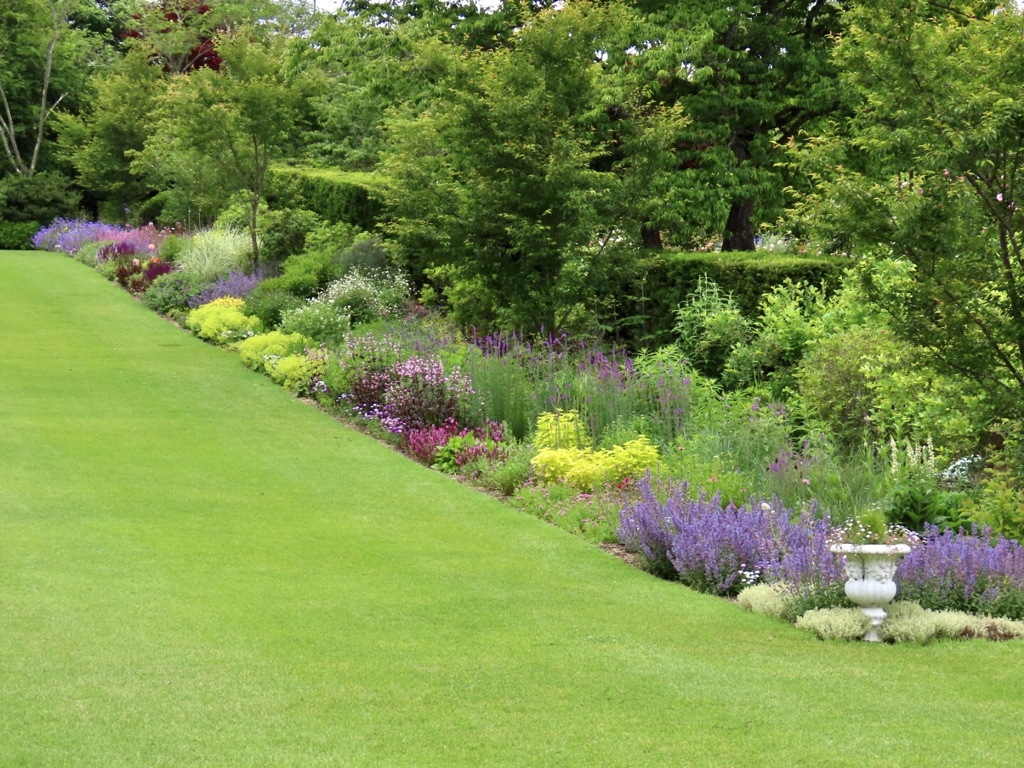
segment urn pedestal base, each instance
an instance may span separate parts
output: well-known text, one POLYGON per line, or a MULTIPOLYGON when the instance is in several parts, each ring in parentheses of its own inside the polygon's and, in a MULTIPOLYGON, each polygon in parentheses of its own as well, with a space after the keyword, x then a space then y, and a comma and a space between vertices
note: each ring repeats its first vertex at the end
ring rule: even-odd
POLYGON ((844 555, 848 580, 845 585, 845 591, 850 600, 860 607, 872 624, 863 639, 870 642, 878 642, 882 640, 879 630, 887 615, 883 607, 895 597, 897 590, 894 578, 900 558, 910 552, 910 547, 904 544, 888 545, 875 544, 869 545, 840 544, 830 547, 832 552, 844 555))

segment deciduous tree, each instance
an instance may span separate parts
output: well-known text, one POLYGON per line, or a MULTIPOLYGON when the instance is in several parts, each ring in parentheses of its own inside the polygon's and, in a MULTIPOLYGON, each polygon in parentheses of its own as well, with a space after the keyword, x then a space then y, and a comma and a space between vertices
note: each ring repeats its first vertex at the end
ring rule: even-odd
POLYGON ((895 329, 946 369, 974 383, 989 399, 995 414, 1024 416, 1024 211, 1024 13, 1017 5, 923 2, 909 5, 899 0, 865 0, 851 13, 851 26, 836 55, 854 102, 853 119, 830 136, 820 137, 802 157, 803 169, 818 179, 818 194, 803 206, 822 232, 858 258, 870 296, 890 314, 895 329))

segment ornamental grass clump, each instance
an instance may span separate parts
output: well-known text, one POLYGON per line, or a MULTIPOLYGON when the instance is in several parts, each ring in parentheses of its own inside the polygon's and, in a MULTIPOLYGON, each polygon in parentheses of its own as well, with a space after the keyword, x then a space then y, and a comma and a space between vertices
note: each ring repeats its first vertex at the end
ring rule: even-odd
POLYGON ((177 266, 184 272, 211 282, 233 271, 243 270, 250 265, 252 258, 252 245, 250 236, 242 231, 227 229, 213 229, 196 232, 182 244, 182 248, 176 259, 177 266))
POLYGON ((694 499, 687 483, 669 484, 657 488, 648 475, 636 485, 639 498, 621 510, 618 536, 628 549, 643 555, 652 571, 669 578, 674 577, 698 591, 733 596, 745 587, 760 581, 785 583, 805 592, 826 592, 844 578, 839 561, 827 548, 829 525, 827 516, 818 517, 816 505, 810 505, 798 515, 782 506, 778 499, 766 500, 754 497, 739 507, 733 504, 722 506, 720 493, 710 497, 700 491, 694 499))

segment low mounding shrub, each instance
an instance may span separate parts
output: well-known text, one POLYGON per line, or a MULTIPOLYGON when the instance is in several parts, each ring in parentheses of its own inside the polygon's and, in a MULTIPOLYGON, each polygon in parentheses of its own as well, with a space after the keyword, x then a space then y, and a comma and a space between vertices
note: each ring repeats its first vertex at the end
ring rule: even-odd
POLYGON ((235 345, 239 352, 242 363, 248 367, 259 372, 266 372, 268 362, 272 362, 285 357, 303 352, 310 344, 310 340, 300 334, 286 334, 279 331, 270 332, 254 335, 240 341, 235 345))
POLYGON ((830 525, 827 517, 817 518, 815 504, 796 516, 776 499, 769 501, 755 498, 738 508, 731 504, 723 508, 719 494, 709 498, 703 492, 690 499, 688 483, 681 483, 658 489, 647 475, 638 484, 639 499, 626 506, 620 514, 619 538, 628 549, 643 555, 652 571, 666 577, 674 575, 685 584, 700 591, 721 595, 735 595, 744 587, 761 580, 786 583, 805 591, 827 590, 828 586, 844 579, 839 559, 830 552, 826 540, 830 525))
POLYGON ((199 295, 205 284, 203 279, 175 271, 155 278, 145 293, 142 301, 151 309, 164 315, 170 316, 177 319, 191 308, 191 300, 199 295))
POLYGON ((303 353, 289 355, 278 359, 270 359, 266 361, 265 369, 272 381, 293 393, 300 395, 312 394, 315 383, 320 380, 326 370, 327 356, 319 350, 306 349, 303 353))
POLYGON ((538 451, 531 462, 535 477, 542 482, 563 481, 580 490, 589 490, 606 483, 617 483, 640 476, 645 472, 659 467, 660 461, 657 447, 652 445, 644 435, 623 445, 601 450, 573 448, 544 448, 538 451))
POLYGON ((972 528, 971 532, 947 530, 941 532, 937 526, 925 525, 921 545, 905 557, 898 570, 897 579, 901 599, 916 601, 922 606, 934 610, 957 610, 975 614, 986 614, 1024 621, 1024 549, 1018 541, 993 536, 991 530, 972 528))
POLYGON ((742 607, 753 612, 768 615, 776 618, 789 620, 792 614, 793 596, 791 589, 786 584, 778 583, 760 583, 744 588, 737 596, 737 603, 742 607))
POLYGON ((856 608, 830 608, 826 609, 813 609, 806 612, 796 620, 797 628, 807 630, 823 640, 844 640, 849 641, 862 639, 870 626, 870 620, 863 612, 856 608))
POLYGON ((262 328, 258 318, 244 315, 241 308, 245 305, 243 300, 225 297, 190 311, 186 319, 186 326, 196 335, 215 344, 225 345, 240 341, 259 332, 262 328))
MULTIPOLYGON (((938 640, 957 640, 976 639, 1001 640, 1024 639, 1024 622, 968 614, 963 612, 928 610, 913 602, 899 601, 886 607, 887 617, 880 627, 880 633, 884 641, 892 643, 927 643, 938 640)), ((796 627, 810 631, 822 640, 860 640, 867 630, 869 619, 857 608, 833 608, 810 610, 796 621, 796 627)))

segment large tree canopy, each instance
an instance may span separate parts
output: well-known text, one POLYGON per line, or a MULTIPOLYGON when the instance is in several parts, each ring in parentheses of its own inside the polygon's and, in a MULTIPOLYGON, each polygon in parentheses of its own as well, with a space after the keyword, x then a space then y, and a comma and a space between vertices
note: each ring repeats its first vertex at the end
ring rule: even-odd
POLYGON ((753 250, 757 224, 773 221, 782 211, 784 181, 777 168, 777 144, 792 138, 813 121, 834 111, 839 104, 831 53, 835 36, 842 28, 842 10, 846 3, 835 0, 771 0, 634 0, 646 20, 634 33, 635 64, 647 74, 654 99, 682 106, 691 122, 679 142, 674 218, 687 234, 718 233, 724 250, 753 250))
POLYGON ((1024 194, 1024 11, 1012 4, 993 11, 990 3, 951 5, 923 2, 910 7, 895 0, 864 0, 850 15, 851 26, 836 55, 853 101, 853 119, 828 136, 817 139, 803 158, 804 166, 819 181, 819 194, 803 206, 824 233, 860 259, 871 297, 890 313, 896 330, 945 367, 974 382, 992 401, 995 413, 1024 415, 1024 219, 1020 207, 1024 194))
POLYGON ((0 4, 0 146, 8 171, 29 178, 41 169, 49 138, 49 124, 56 107, 67 99, 74 102, 81 95, 92 50, 96 47, 96 39, 86 31, 69 22, 69 17, 83 0, 20 0, 16 4, 6 3, 0 4))
POLYGON ((391 143, 383 167, 389 182, 388 196, 395 218, 390 228, 409 264, 422 270, 445 268, 467 294, 459 304, 502 309, 500 318, 470 309, 462 319, 553 331, 567 326, 583 305, 600 301, 599 292, 607 287, 615 246, 640 230, 632 219, 634 196, 651 177, 677 124, 678 115, 672 110, 643 108, 638 95, 621 92, 606 78, 604 46, 623 22, 623 9, 582 2, 541 13, 524 24, 507 46, 471 52, 435 41, 423 46, 419 58, 444 62, 446 67, 427 109, 417 116, 396 117, 389 125, 391 143), (619 111, 630 118, 612 119, 619 111))

